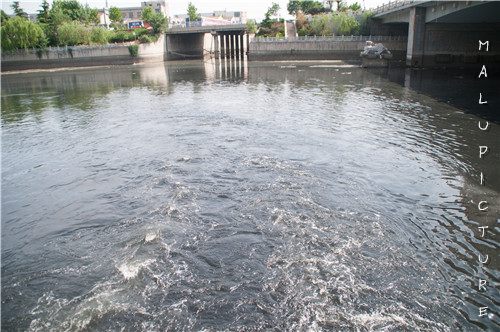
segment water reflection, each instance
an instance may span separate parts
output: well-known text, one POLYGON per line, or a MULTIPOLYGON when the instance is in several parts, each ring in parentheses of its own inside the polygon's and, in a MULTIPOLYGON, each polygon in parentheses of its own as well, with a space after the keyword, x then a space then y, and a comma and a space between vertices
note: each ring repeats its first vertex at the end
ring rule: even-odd
POLYGON ((472 69, 462 69, 435 70, 403 68, 399 67, 368 69, 371 72, 389 80, 400 84, 405 87, 412 89, 460 109, 467 113, 476 115, 484 119, 500 124, 500 113, 497 111, 500 106, 500 101, 494 96, 498 95, 498 86, 500 86, 500 72, 497 67, 490 69, 488 77, 479 79, 478 75, 481 70, 480 65, 476 70, 472 69), (488 104, 479 105, 479 93, 482 93, 484 100, 489 99, 488 104))

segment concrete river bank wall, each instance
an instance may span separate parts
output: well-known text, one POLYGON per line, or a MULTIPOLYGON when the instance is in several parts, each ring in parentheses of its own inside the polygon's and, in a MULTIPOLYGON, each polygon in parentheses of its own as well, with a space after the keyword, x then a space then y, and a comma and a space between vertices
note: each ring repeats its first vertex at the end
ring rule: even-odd
POLYGON ((284 39, 276 38, 255 38, 250 44, 248 59, 265 61, 284 60, 360 60, 360 53, 363 49, 367 40, 383 43, 393 54, 395 60, 403 60, 406 54, 407 38, 402 36, 319 36, 315 37, 301 37, 284 39))
POLYGON ((146 44, 138 44, 138 52, 137 56, 132 56, 128 46, 136 44, 134 43, 125 43, 91 46, 78 46, 54 47, 43 49, 38 49, 20 50, 13 52, 2 52, 1 61, 1 71, 4 72, 22 70, 49 69, 72 67, 84 67, 114 65, 128 65, 136 63, 143 63, 164 61, 164 53, 165 36, 161 35, 157 42, 146 44))

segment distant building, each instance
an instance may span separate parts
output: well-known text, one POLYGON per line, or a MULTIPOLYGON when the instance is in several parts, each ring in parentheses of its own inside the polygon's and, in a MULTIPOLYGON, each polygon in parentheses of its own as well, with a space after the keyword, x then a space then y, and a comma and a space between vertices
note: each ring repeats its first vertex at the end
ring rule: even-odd
MULTIPOLYGON (((39 22, 38 19, 37 15, 39 14, 27 14, 26 18, 29 22, 30 21, 34 23, 38 23, 39 22)), ((11 18, 14 18, 18 15, 14 14, 9 14, 11 15, 7 15, 11 18)))
POLYGON ((120 8, 122 15, 122 19, 125 24, 130 21, 134 21, 141 20, 142 12, 146 7, 151 7, 154 13, 160 13, 167 17, 168 17, 168 11, 167 0, 161 1, 142 1, 140 7, 128 7, 120 8))
POLYGON ((102 25, 108 27, 111 22, 109 18, 109 9, 106 9, 106 8, 102 11, 101 11, 98 13, 99 25, 102 25))
POLYGON ((247 13, 243 11, 229 11, 223 10, 225 11, 214 11, 212 15, 210 16, 220 16, 225 19, 231 21, 231 24, 246 24, 247 22, 247 13))
POLYGON ((38 23, 38 14, 28 14, 28 20, 35 23, 38 23))
MULTIPOLYGON (((242 11, 225 11, 215 11, 208 13, 200 13, 201 19, 196 25, 206 26, 215 25, 240 24, 247 24, 247 13, 242 11)), ((169 22, 171 27, 185 27, 189 17, 187 14, 177 14, 170 18, 169 22)))

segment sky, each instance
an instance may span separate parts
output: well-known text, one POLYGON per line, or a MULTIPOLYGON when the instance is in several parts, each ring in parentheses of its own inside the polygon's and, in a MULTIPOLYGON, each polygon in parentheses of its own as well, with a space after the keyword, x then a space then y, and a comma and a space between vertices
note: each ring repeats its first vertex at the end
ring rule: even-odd
MULTIPOLYGON (((285 18, 288 14, 286 8, 288 0, 258 0, 246 1, 224 0, 167 0, 170 16, 177 14, 185 14, 187 11, 188 3, 192 2, 198 10, 198 12, 210 12, 216 10, 241 11, 247 11, 247 18, 257 19, 257 21, 262 20, 267 9, 275 2, 279 4, 281 8, 280 15, 285 18)), ((19 0, 20 6, 26 13, 37 13, 43 0, 19 0)), ((109 6, 122 7, 131 7, 140 6, 141 0, 108 0, 109 6)), ((357 2, 365 5, 366 9, 374 8, 390 0, 345 0, 348 5, 357 2)), ((77 0, 82 4, 87 4, 93 8, 103 8, 105 5, 105 0, 77 0)), ((13 1, 9 1, 2 0, 2 9, 8 14, 12 14, 11 5, 13 1)), ((51 4, 53 0, 47 0, 51 4)))

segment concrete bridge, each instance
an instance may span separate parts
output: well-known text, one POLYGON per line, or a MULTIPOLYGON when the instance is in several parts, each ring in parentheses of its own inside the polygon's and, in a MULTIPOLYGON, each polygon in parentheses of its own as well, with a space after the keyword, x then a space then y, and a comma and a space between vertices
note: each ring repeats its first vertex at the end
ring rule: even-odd
POLYGON ((406 56, 407 65, 416 67, 431 66, 464 66, 476 64, 480 62, 484 64, 489 63, 500 65, 500 47, 491 48, 489 53, 479 52, 478 45, 479 40, 485 41, 489 40, 491 44, 500 45, 500 38, 498 33, 500 29, 500 2, 496 1, 421 1, 408 0, 391 2, 377 8, 373 17, 376 31, 372 34, 383 34, 395 30, 399 35, 406 29, 408 34, 408 40, 406 56))
POLYGON ((213 53, 215 57, 230 58, 241 58, 248 52, 249 46, 249 37, 246 24, 235 24, 231 25, 223 25, 179 28, 171 28, 165 33, 166 37, 166 60, 172 60, 201 58, 208 53, 213 53))

